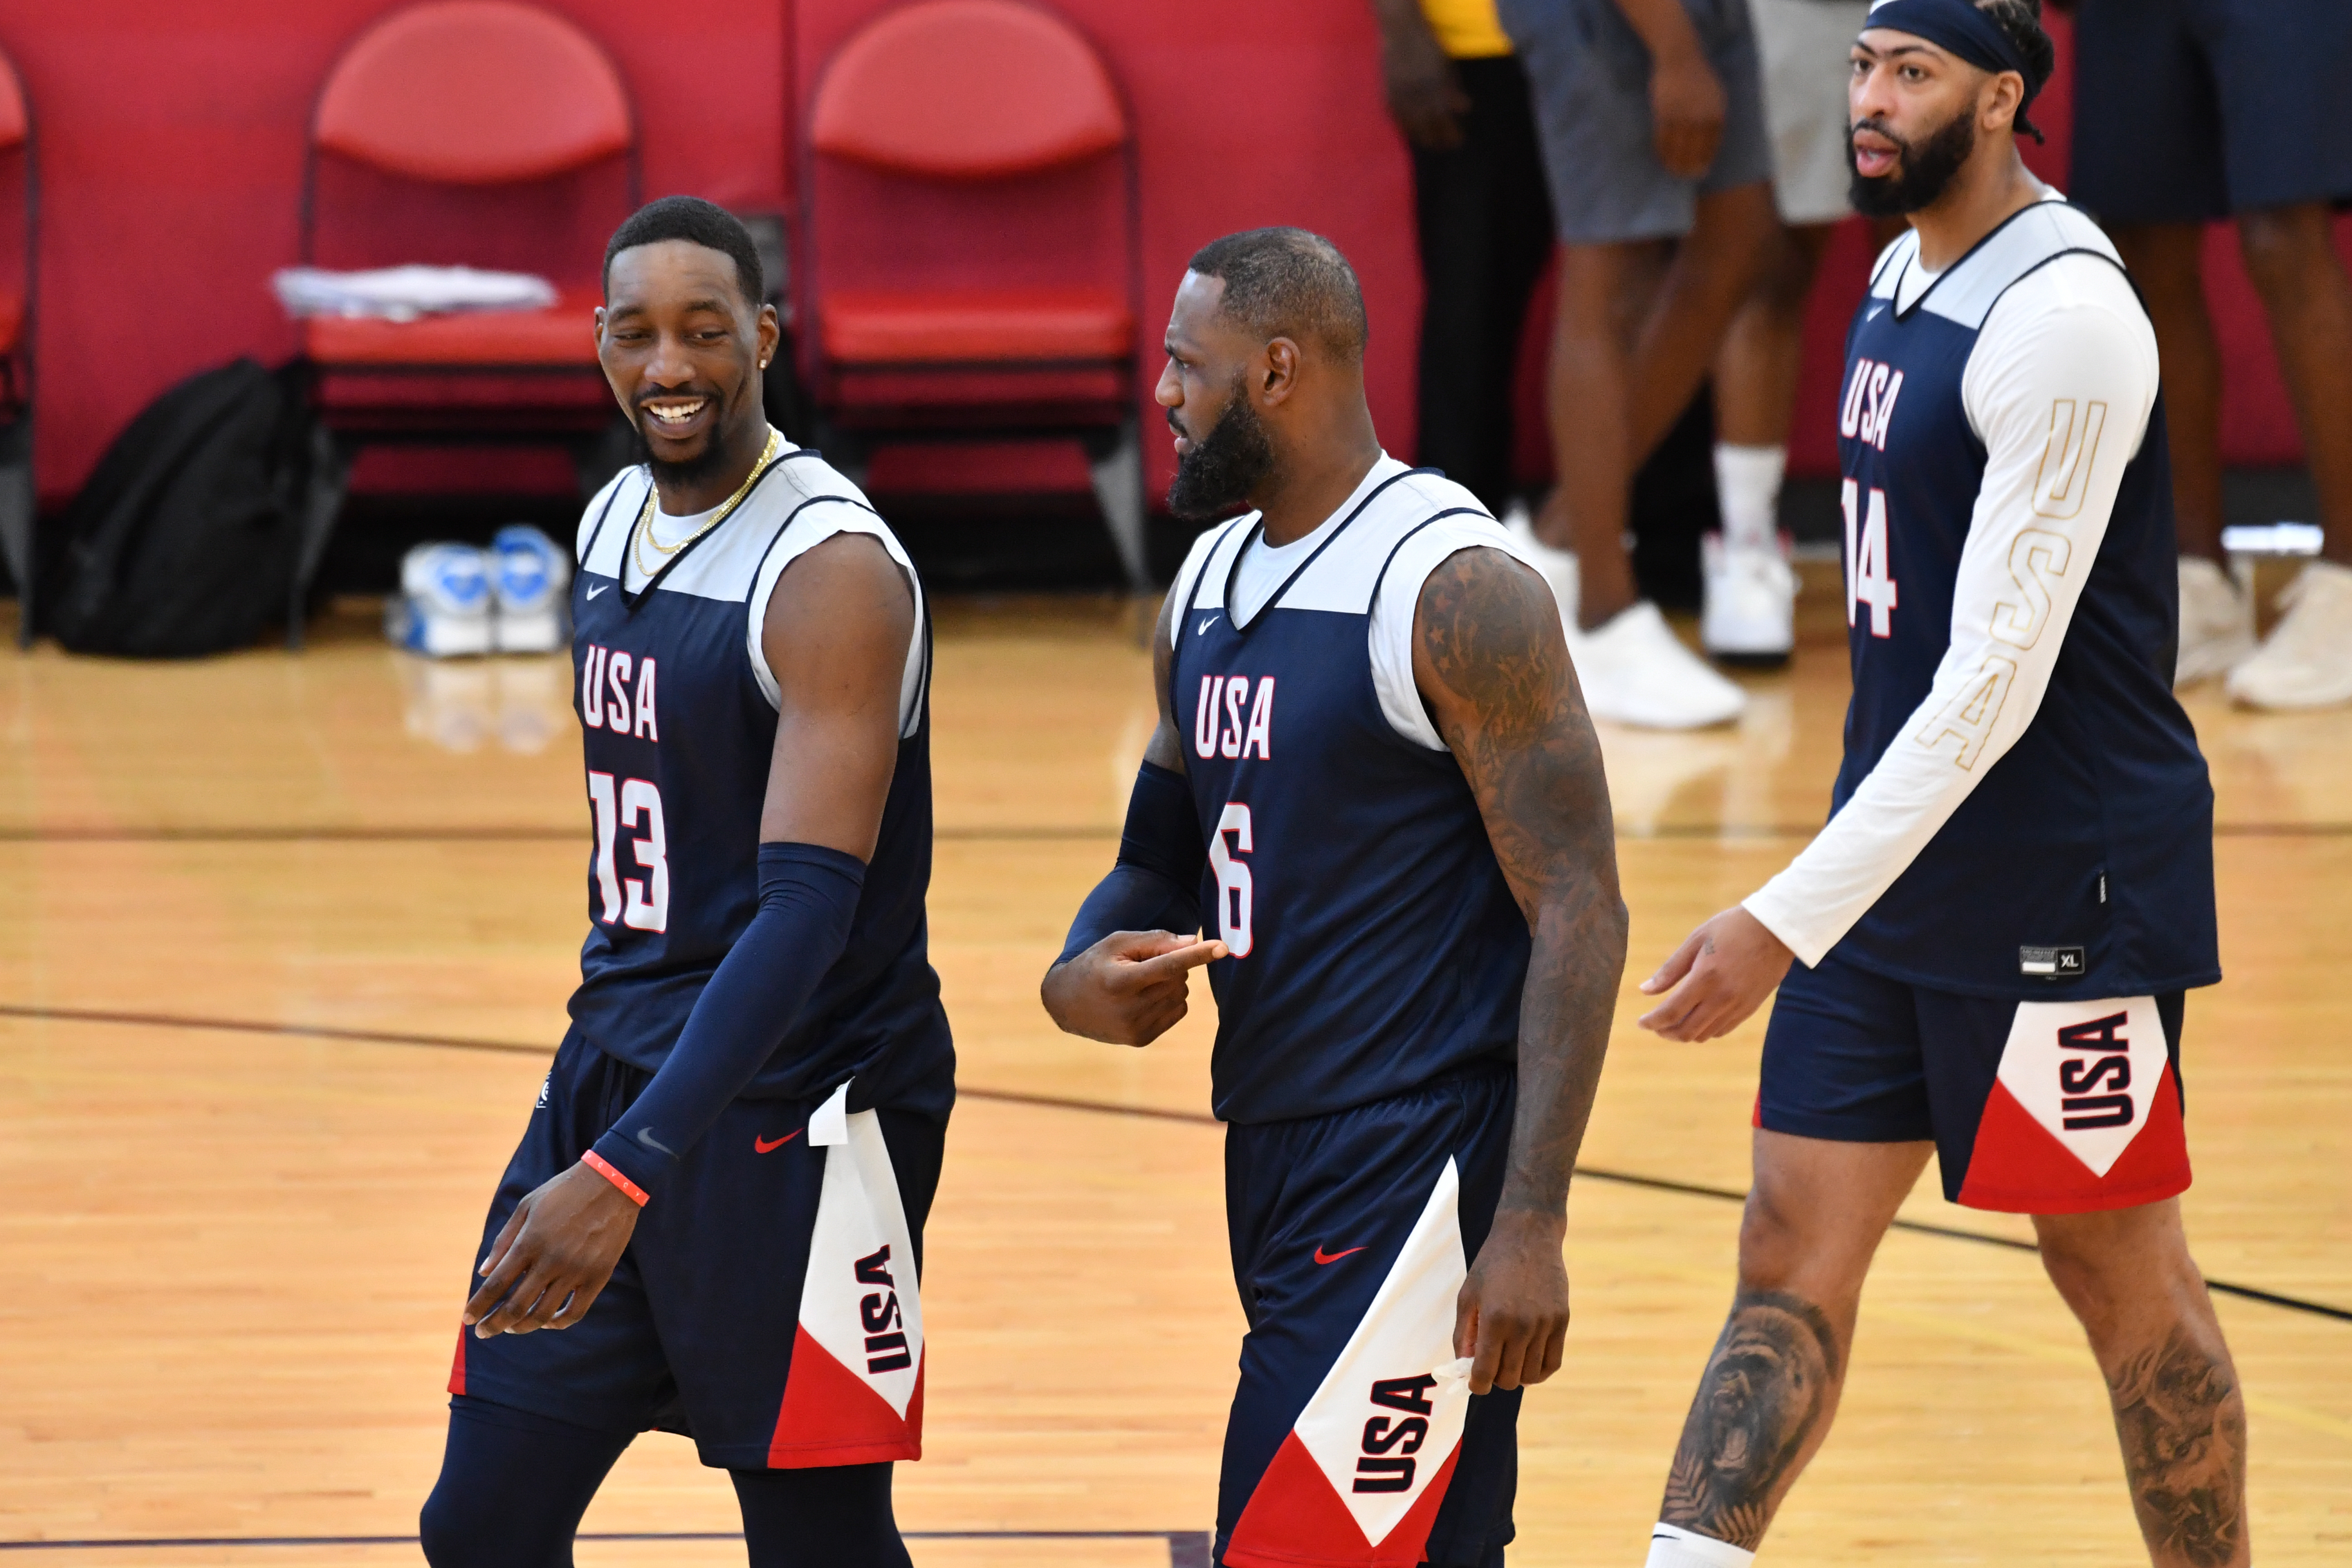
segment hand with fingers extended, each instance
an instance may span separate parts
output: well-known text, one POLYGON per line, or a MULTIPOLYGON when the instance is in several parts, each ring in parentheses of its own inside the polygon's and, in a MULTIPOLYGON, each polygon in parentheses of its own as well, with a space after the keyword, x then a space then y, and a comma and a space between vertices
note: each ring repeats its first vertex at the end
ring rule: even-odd
POLYGON ((1227 956, 1226 944, 1163 931, 1116 932, 1049 970, 1041 986, 1041 998, 1049 1015, 1064 1031, 1110 1043, 1142 1046, 1150 1043, 1187 1015, 1190 970, 1227 956))
POLYGON ((1471 1357, 1470 1392, 1482 1395, 1495 1388, 1514 1389, 1545 1381, 1561 1366, 1570 1316, 1570 1285, 1562 1255, 1565 1218, 1526 1210, 1500 1210, 1458 1296, 1454 1340, 1455 1354, 1471 1357))
POLYGON ((1646 995, 1665 997, 1662 1002, 1638 1020, 1642 1027, 1674 1040, 1702 1041, 1727 1034, 1756 1011, 1783 979, 1793 958, 1790 949, 1743 906, 1733 906, 1698 926, 1639 989, 1646 995))
POLYGON ((636 1202, 599 1172, 584 1164, 576 1164, 525 1196, 499 1234, 478 1270, 485 1281, 464 1308, 463 1320, 479 1338, 568 1327, 581 1320, 605 1286, 633 1233, 639 1211, 636 1202))

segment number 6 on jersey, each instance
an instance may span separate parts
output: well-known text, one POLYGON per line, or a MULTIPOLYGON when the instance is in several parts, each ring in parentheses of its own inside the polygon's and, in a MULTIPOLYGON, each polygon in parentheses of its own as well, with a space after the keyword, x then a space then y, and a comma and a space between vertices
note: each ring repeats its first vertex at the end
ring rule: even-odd
POLYGON ((1209 861, 1218 879, 1217 911, 1218 935, 1225 943, 1233 958, 1245 957, 1251 950, 1254 883, 1249 866, 1234 858, 1234 853, 1249 853, 1254 847, 1250 808, 1241 802, 1227 802, 1209 846, 1209 861))

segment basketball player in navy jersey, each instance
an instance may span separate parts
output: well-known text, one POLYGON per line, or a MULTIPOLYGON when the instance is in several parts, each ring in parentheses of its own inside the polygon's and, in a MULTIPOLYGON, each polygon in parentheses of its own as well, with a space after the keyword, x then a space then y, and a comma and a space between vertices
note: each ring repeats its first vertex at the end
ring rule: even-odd
POLYGON ((2027 172, 2013 143, 2053 58, 2033 0, 1878 0, 1853 51, 1851 150, 1861 210, 1907 214, 1912 229, 1883 253, 1850 331, 1840 423, 1853 695, 1831 821, 1783 873, 1691 935, 1643 988, 1664 997, 1643 1024, 1676 1040, 1718 1037, 1780 989, 1765 1040, 1737 1297, 1672 1460, 1651 1568, 1744 1568, 1836 1411, 1868 1260, 1932 1152, 1951 1201, 2032 1216, 2045 1270, 2084 1325, 2107 1385, 2132 1500, 2152 1562, 2166 1568, 2246 1564, 2245 1405, 2210 1302, 2187 1247, 2176 1196, 2189 1184, 2179 1056, 2185 990, 2218 980, 2208 770, 2170 687, 2177 611, 2171 486, 2154 331, 2112 246, 2091 220, 2027 172))
POLYGON ((1219 1004, 1213 1107, 1225 1122, 1228 1218, 1234 1274, 1249 1324, 1224 1448, 1215 1551, 1226 1568, 1493 1567, 1511 1537, 1518 1391, 1559 1368, 1570 1310, 1561 1249, 1569 1180, 1602 1062, 1626 936, 1602 767, 1549 588, 1468 490, 1382 454, 1363 396, 1365 315, 1354 272, 1329 242, 1295 229, 1228 235, 1196 254, 1174 303, 1160 388, 1181 461, 1170 504, 1189 517, 1255 508, 1201 537, 1166 600, 1153 651, 1160 721, 1135 786, 1118 864, 1085 904, 1042 992, 1065 1030, 1140 1047, 1184 1014, 1187 971, 1206 964, 1219 1004))
POLYGON ((603 1476, 638 1432, 655 1427, 691 1435, 705 1463, 731 1472, 754 1565, 905 1568, 890 1504, 891 1460, 919 1457, 924 1360, 917 1256, 952 1098, 952 1051, 927 950, 923 904, 931 855, 925 601, 903 550, 852 485, 767 425, 759 378, 779 339, 750 235, 721 208, 676 196, 641 209, 610 240, 596 331, 603 369, 650 454, 592 500, 581 528, 572 610, 592 829, 588 935, 567 1034, 491 1207, 455 1364, 446 1465, 421 1521, 435 1568, 557 1568, 603 1476))

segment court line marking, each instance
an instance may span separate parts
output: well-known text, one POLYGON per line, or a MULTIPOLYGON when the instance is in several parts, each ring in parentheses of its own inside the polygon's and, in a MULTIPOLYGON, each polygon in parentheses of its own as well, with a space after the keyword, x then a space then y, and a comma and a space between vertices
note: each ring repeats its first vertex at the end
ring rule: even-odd
MULTIPOLYGON (((552 1048, 516 1042, 316 1025, 0 1004, 0 1018, 231 1032, 551 1057, 552 1048)), ((1224 1125, 1218 1118, 1202 1113, 959 1084, 958 1098, 1217 1127, 1224 1125)), ((1749 1194, 1738 1189, 1579 1165, 1573 1174, 1582 1178, 1681 1195, 1744 1204, 1749 1194)), ((2208 1277, 2208 1291, 2352 1324, 2351 1309, 2208 1277)), ((1958 1228, 1896 1218, 1890 1226, 1896 1230, 2038 1254, 2035 1244, 1958 1228)))
MULTIPOLYGON (((103 828, 0 826, 0 843, 55 843, 541 842, 588 842, 591 836, 585 827, 531 824, 430 826, 212 826, 103 828)), ((1619 829, 1615 838, 1626 841, 1771 841, 1811 839, 1821 824, 1667 824, 1636 830, 1619 829)), ((1121 832, 1116 825, 1011 824, 1000 826, 940 827, 933 831, 937 841, 966 842, 1114 841, 1121 832)), ((2352 821, 2297 823, 2219 822, 2212 831, 2218 838, 2352 838, 2352 821)))
MULTIPOLYGON (((257 1537, 101 1538, 54 1540, 0 1540, 0 1552, 99 1550, 153 1550, 251 1547, 416 1545, 421 1538, 412 1535, 383 1535, 257 1537)), ((1161 1541, 1169 1547, 1171 1568, 1190 1568, 1205 1562, 1211 1536, 1203 1531, 1080 1530, 969 1531, 902 1531, 901 1539, 911 1541, 992 1540, 996 1541, 1099 1540, 1161 1541)), ((635 1532, 582 1532, 573 1537, 578 1542, 732 1542, 743 1540, 741 1531, 638 1531, 635 1532)))

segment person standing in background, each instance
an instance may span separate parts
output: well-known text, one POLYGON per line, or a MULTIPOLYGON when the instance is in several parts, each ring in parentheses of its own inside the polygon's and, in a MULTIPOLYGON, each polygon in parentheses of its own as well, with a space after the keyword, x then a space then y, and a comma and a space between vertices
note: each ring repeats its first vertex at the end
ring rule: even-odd
POLYGON ((1551 214, 1526 74, 1496 17, 1495 0, 1371 0, 1381 35, 1381 60, 1388 107, 1409 144, 1413 166, 1417 238, 1424 290, 1418 374, 1418 464, 1442 469, 1499 517, 1514 497, 1515 375, 1528 307, 1551 248, 1551 214))
POLYGON ((1723 530, 1703 541, 1705 593, 1700 642, 1708 653, 1726 662, 1779 664, 1792 652, 1796 582, 1778 526, 1778 508, 1801 361, 1805 307, 1836 224, 1850 214, 1846 151, 1851 44, 1866 19, 1869 0, 1748 0, 1759 60, 1765 117, 1770 136, 1775 204, 1781 225, 1753 288, 1735 317, 1716 362, 1714 382, 1717 441, 1713 461, 1723 530))
POLYGON ((2263 709, 2330 706, 2352 701, 2352 283, 2333 242, 2331 204, 2352 198, 2352 6, 2342 0, 2079 0, 2073 195, 2105 225, 2146 297, 2164 364, 2179 550, 2179 647, 2175 679, 2180 685, 2226 673, 2232 700, 2263 709), (2205 225, 2229 217, 2265 313, 2302 433, 2326 542, 2290 591, 2289 612, 2257 652, 2251 597, 2230 580, 2221 549, 2221 361, 2200 267, 2205 225))
POLYGON ((1559 483, 1523 546, 1529 547, 1566 611, 1570 650, 1593 716, 1656 727, 1686 729, 1730 721, 1745 708, 1745 695, 1678 642, 1654 603, 1639 599, 1624 540, 1633 474, 1681 415, 1704 379, 1775 231, 1768 142, 1748 0, 1498 0, 1498 16, 1528 67, 1560 246, 1559 296, 1550 378, 1550 421, 1559 483))

